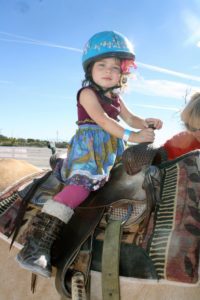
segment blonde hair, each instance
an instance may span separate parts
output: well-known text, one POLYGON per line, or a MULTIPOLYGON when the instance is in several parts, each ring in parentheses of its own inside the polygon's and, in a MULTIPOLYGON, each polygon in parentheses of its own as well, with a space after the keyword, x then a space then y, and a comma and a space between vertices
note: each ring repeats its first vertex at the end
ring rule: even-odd
POLYGON ((200 127, 200 93, 198 92, 194 94, 193 94, 190 100, 185 107, 181 114, 181 120, 190 127, 199 129, 200 127))

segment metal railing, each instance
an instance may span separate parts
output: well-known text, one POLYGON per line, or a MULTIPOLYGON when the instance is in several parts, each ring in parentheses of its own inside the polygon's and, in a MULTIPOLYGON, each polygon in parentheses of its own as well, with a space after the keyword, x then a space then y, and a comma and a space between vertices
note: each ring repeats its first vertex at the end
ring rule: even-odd
MULTIPOLYGON (((4 146, 0 146, 0 158, 12 158, 22 160, 24 160, 38 167, 45 168, 49 168, 49 159, 52 153, 51 149, 47 148, 31 147, 14 147, 16 146, 10 147, 4 146)), ((57 153, 63 154, 66 153, 66 149, 57 149, 57 153)))

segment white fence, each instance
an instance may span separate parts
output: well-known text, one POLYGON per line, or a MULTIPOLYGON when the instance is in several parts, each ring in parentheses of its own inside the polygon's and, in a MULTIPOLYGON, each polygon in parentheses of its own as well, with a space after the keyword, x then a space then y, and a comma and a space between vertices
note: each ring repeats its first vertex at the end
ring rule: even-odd
MULTIPOLYGON (((0 146, 0 158, 13 158, 27 161, 32 164, 39 167, 44 168, 49 168, 49 159, 51 155, 51 151, 49 148, 29 147, 12 147, 0 146)), ((66 149, 57 149, 57 152, 62 154, 66 153, 66 149)))

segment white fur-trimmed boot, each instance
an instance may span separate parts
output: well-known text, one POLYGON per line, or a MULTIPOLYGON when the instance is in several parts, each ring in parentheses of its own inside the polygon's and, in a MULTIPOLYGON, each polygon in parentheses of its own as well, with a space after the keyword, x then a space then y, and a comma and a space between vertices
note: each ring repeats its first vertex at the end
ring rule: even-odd
POLYGON ((69 207, 61 203, 55 201, 50 198, 44 205, 41 213, 34 217, 33 224, 33 230, 30 236, 27 237, 27 240, 22 250, 21 249, 16 258, 21 267, 28 270, 32 272, 46 277, 50 277, 52 272, 51 259, 51 248, 54 242, 59 236, 64 224, 68 223, 71 218, 73 214, 73 210, 69 207))

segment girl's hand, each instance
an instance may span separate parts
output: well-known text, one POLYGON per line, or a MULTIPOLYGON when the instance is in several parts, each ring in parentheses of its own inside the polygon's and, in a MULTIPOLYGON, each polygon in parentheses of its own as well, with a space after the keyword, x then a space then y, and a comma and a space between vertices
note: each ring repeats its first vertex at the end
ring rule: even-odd
POLYGON ((147 122, 147 126, 152 125, 153 125, 154 129, 161 129, 163 124, 163 123, 160 119, 152 118, 147 118, 148 119, 145 119, 146 124, 147 122))
POLYGON ((144 129, 138 132, 132 132, 129 138, 129 141, 133 143, 141 143, 148 142, 152 143, 153 142, 155 138, 155 134, 153 129, 151 128, 147 128, 149 129, 144 129))

